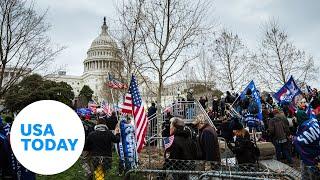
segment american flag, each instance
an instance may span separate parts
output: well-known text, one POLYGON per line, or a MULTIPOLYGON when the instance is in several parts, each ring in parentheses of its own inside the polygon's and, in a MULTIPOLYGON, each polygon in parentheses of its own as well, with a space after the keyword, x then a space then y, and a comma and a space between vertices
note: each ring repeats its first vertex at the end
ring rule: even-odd
POLYGON ((140 153, 145 143, 145 139, 148 125, 148 120, 141 97, 138 87, 137 83, 136 78, 133 74, 131 80, 130 84, 129 91, 126 95, 124 104, 122 107, 122 112, 130 114, 133 114, 134 119, 135 123, 135 130, 137 145, 137 152, 140 153))
POLYGON ((130 93, 126 93, 124 102, 121 106, 121 112, 124 113, 128 114, 132 114, 132 106, 133 108, 132 101, 132 97, 130 93))
POLYGON ((109 116, 111 116, 112 112, 111 106, 109 104, 108 105, 104 99, 101 103, 101 107, 105 113, 109 116))
POLYGON ((127 84, 123 83, 118 80, 116 80, 109 72, 108 77, 108 81, 107 79, 108 83, 108 87, 115 89, 125 89, 127 88, 127 84))
POLYGON ((167 137, 163 139, 164 143, 164 147, 166 151, 171 145, 172 145, 174 140, 174 136, 169 136, 171 137, 167 137))

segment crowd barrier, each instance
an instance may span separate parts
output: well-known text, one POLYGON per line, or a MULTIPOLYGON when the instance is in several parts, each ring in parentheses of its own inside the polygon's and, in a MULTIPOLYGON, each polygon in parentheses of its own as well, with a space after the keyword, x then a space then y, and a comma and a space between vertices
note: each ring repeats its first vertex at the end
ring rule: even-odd
POLYGON ((152 162, 148 162, 148 159, 142 157, 138 165, 129 169, 122 168, 118 162, 112 162, 111 157, 105 157, 97 156, 95 157, 81 158, 81 166, 82 166, 84 175, 87 179, 100 180, 108 179, 108 175, 112 168, 124 173, 120 175, 120 178, 128 180, 178 180, 182 179, 191 180, 223 179, 275 179, 294 180, 299 178, 287 172, 275 172, 259 164, 226 164, 215 162, 195 160, 177 160, 173 159, 159 158, 156 163, 152 162), (115 168, 111 166, 117 164, 115 168))

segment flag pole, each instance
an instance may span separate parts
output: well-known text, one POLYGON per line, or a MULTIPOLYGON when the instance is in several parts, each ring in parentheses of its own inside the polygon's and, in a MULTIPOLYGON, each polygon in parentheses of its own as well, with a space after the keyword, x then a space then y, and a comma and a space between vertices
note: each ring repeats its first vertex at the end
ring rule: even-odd
POLYGON ((114 102, 115 104, 114 99, 112 88, 110 88, 111 93, 112 97, 113 104, 113 108, 115 111, 116 116, 118 123, 119 121, 119 119, 118 114, 115 107, 114 106, 114 102))

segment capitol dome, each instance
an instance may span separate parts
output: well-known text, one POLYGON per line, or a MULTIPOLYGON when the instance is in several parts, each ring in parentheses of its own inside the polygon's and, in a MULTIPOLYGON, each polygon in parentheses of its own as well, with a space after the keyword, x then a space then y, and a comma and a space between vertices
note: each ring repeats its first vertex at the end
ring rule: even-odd
POLYGON ((101 27, 101 32, 99 36, 93 40, 90 47, 87 52, 87 57, 84 61, 84 72, 91 72, 95 71, 95 72, 99 71, 106 72, 122 68, 123 62, 120 61, 119 54, 119 50, 117 46, 116 41, 109 35, 108 31, 108 27, 106 24, 106 19, 104 18, 103 24, 101 27))

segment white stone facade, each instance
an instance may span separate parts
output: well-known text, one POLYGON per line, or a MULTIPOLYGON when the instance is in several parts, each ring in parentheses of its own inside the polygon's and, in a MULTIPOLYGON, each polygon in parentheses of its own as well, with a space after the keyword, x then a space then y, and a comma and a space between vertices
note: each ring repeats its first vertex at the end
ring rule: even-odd
POLYGON ((107 96, 110 95, 110 90, 108 90, 106 85, 108 73, 117 74, 123 70, 123 63, 120 59, 119 52, 120 52, 115 41, 111 38, 108 32, 108 28, 106 24, 105 18, 102 26, 100 35, 92 42, 90 47, 87 52, 87 58, 83 61, 84 67, 84 72, 82 76, 74 76, 68 75, 67 76, 65 72, 61 72, 55 75, 51 75, 46 78, 52 80, 59 82, 63 81, 67 83, 72 87, 76 97, 78 96, 80 91, 84 85, 88 85, 94 92, 93 99, 100 102, 104 99, 108 99, 107 96))

